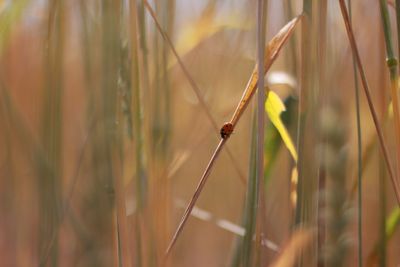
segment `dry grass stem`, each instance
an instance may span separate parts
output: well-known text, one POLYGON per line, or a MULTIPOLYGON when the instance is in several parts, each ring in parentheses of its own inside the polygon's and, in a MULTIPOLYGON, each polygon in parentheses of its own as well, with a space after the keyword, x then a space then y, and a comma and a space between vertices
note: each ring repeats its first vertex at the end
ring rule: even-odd
POLYGON ((376 131, 377 132, 380 146, 388 171, 396 197, 399 207, 400 205, 400 194, 398 185, 394 170, 390 161, 386 144, 377 114, 376 113, 369 87, 361 61, 351 25, 344 0, 339 0, 340 5, 342 14, 346 28, 350 44, 355 57, 365 95, 366 95, 369 107, 374 123, 376 131))

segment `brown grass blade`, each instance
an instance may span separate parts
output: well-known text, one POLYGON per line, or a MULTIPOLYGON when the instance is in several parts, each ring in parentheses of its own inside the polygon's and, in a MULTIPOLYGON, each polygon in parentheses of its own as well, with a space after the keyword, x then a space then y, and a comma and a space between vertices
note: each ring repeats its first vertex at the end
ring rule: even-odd
POLYGON ((308 230, 302 229, 304 230, 299 230, 292 235, 292 237, 286 247, 276 261, 269 266, 272 267, 291 267, 295 265, 297 259, 301 253, 311 245, 312 241, 316 236, 316 232, 312 230, 308 230))
POLYGON ((217 147, 208 164, 196 189, 194 194, 187 207, 184 213, 176 231, 166 251, 166 256, 168 256, 176 241, 182 231, 185 224, 190 215, 193 208, 208 178, 213 165, 214 165, 216 159, 221 151, 223 147, 223 146, 228 139, 221 139, 221 140, 217 147))
MULTIPOLYGON (((265 49, 264 64, 264 72, 266 73, 269 69, 277 57, 281 49, 291 35, 295 27, 302 17, 302 15, 299 15, 284 26, 273 38, 268 44, 265 49)), ((230 123, 235 126, 249 103, 251 98, 256 90, 257 86, 258 76, 257 66, 256 65, 246 86, 246 88, 238 105, 231 119, 230 123)))
MULTIPOLYGON (((211 171, 213 165, 229 136, 231 132, 229 132, 219 143, 206 168, 202 176, 193 196, 186 209, 175 233, 166 252, 166 257, 168 256, 176 241, 182 231, 185 224, 204 186, 211 171)), ((291 21, 284 27, 278 33, 269 43, 266 48, 265 63, 265 73, 269 68, 277 57, 279 52, 290 36, 302 16, 300 15, 291 21)), ((258 76, 257 71, 257 65, 251 77, 236 111, 235 112, 237 115, 232 118, 236 119, 231 121, 231 125, 234 125, 233 122, 237 123, 242 113, 243 113, 256 89, 258 76)), ((149 7, 147 3, 148 9, 149 7)))
MULTIPOLYGON (((162 28, 158 20, 154 11, 147 1, 148 0, 144 0, 144 3, 147 9, 154 21, 156 27, 163 38, 167 43, 170 48, 183 72, 192 88, 202 108, 205 112, 215 131, 219 132, 219 127, 209 110, 199 88, 187 69, 179 55, 176 49, 168 35, 162 28)), ((241 180, 245 185, 246 181, 245 176, 239 168, 239 165, 228 146, 226 150, 229 157, 233 163, 233 166, 238 173, 241 180)))
POLYGON ((369 87, 361 61, 357 46, 352 28, 349 17, 347 9, 344 0, 339 0, 341 10, 349 40, 352 49, 357 65, 361 79, 364 91, 367 98, 368 104, 374 123, 378 137, 379 142, 380 146, 388 171, 396 197, 399 207, 400 205, 400 196, 399 189, 393 168, 389 158, 387 148, 377 114, 373 103, 372 98, 369 87))

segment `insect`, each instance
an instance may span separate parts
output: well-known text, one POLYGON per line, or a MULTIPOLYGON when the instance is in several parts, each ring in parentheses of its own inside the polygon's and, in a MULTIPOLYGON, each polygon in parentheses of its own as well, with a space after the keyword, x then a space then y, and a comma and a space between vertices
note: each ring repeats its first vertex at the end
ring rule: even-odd
POLYGON ((220 134, 222 139, 226 139, 229 138, 232 133, 234 128, 232 123, 228 122, 225 122, 220 131, 220 134))

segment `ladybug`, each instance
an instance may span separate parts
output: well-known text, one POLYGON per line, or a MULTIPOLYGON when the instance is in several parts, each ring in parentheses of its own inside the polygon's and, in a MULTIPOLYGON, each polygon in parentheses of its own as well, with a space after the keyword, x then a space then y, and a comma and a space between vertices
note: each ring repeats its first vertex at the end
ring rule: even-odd
POLYGON ((234 127, 232 123, 228 122, 225 122, 220 131, 220 134, 222 139, 226 139, 229 138, 233 131, 234 127))

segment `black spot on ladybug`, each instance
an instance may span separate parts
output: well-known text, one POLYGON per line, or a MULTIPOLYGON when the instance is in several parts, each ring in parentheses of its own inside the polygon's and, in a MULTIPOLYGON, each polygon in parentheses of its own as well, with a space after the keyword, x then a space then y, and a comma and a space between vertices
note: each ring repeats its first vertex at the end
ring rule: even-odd
POLYGON ((220 131, 220 134, 222 139, 226 139, 229 138, 233 131, 233 127, 234 128, 232 123, 228 122, 226 122, 222 127, 220 131))

